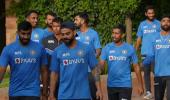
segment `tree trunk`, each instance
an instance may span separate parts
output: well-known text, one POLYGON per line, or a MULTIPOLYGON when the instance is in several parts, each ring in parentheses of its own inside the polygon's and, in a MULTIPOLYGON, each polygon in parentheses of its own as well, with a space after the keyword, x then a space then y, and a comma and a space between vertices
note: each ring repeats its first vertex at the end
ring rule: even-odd
POLYGON ((0 53, 1 53, 3 48, 6 44, 6 34, 5 21, 5 0, 1 0, 0 5, 0 53))
POLYGON ((130 16, 126 16, 125 22, 126 26, 126 41, 131 44, 132 42, 132 21, 130 16))

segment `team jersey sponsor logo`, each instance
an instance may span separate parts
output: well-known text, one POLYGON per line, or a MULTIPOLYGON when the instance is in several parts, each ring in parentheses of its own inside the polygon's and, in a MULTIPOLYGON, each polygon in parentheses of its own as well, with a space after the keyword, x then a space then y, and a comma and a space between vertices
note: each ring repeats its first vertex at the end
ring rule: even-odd
POLYGON ((90 41, 90 37, 88 36, 86 36, 85 39, 86 41, 90 41))
POLYGON ((76 40, 80 40, 80 37, 76 37, 76 40))
POLYGON ((127 50, 122 50, 122 54, 127 54, 127 50))
POLYGON ((70 53, 67 52, 62 54, 63 57, 66 57, 70 56, 70 53))
POLYGON ((157 39, 159 40, 156 40, 156 42, 161 42, 161 39, 157 39))
POLYGON ((153 26, 152 24, 152 28, 156 28, 156 27, 155 23, 153 26))
POLYGON ((36 58, 15 58, 15 64, 21 64, 26 63, 24 64, 32 63, 36 63, 36 58))
POLYGON ((54 40, 48 40, 49 45, 50 43, 54 43, 54 40))
POLYGON ((82 42, 85 44, 89 45, 90 44, 87 40, 86 42, 82 42))
POLYGON ((170 48, 170 45, 163 45, 157 44, 156 47, 156 49, 165 49, 170 48))
POLYGON ((148 30, 150 29, 147 30, 146 28, 144 31, 144 34, 151 33, 157 32, 156 31, 155 29, 148 30))
POLYGON ((39 37, 39 36, 36 32, 34 35, 35 40, 36 39, 40 38, 39 37))
POLYGON ((110 50, 109 53, 115 53, 115 50, 110 50))
POLYGON ((36 51, 32 50, 30 52, 31 55, 35 55, 36 53, 36 51))
POLYGON ((77 53, 77 54, 79 57, 83 57, 84 55, 84 51, 83 50, 79 50, 77 53))
POLYGON ((109 61, 119 60, 120 61, 125 61, 126 59, 126 57, 122 56, 109 56, 109 61))
POLYGON ((63 60, 63 64, 64 66, 74 64, 81 64, 85 63, 85 62, 84 58, 79 58, 81 59, 67 59, 63 60))
POLYGON ((20 51, 15 51, 14 54, 17 55, 22 55, 22 52, 20 51))

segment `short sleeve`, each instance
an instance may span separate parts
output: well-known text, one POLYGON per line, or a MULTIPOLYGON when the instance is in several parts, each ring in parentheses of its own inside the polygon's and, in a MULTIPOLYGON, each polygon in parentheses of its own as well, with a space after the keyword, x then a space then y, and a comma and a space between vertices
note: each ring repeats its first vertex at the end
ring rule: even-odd
POLYGON ((88 64, 90 67, 90 69, 96 68, 94 67, 96 66, 98 62, 96 58, 94 50, 92 50, 88 45, 88 50, 89 48, 87 55, 88 64))
POLYGON ((136 52, 136 51, 132 46, 132 50, 130 51, 132 51, 131 60, 133 64, 137 64, 138 62, 138 58, 136 52))
POLYGON ((94 45, 95 49, 97 49, 101 48, 101 46, 98 34, 96 31, 95 34, 96 32, 94 40, 94 45))
POLYGON ((107 55, 106 48, 105 46, 102 50, 100 58, 102 60, 107 60, 107 55))
POLYGON ((57 55, 58 52, 56 51, 55 50, 52 54, 51 62, 50 66, 50 70, 53 72, 59 72, 60 70, 60 63, 58 58, 57 55))
POLYGON ((7 67, 7 66, 9 63, 10 58, 9 55, 9 49, 6 48, 8 47, 5 47, 2 52, 0 58, 0 66, 3 67, 7 67))
POLYGON ((143 35, 142 29, 142 25, 141 22, 138 28, 137 35, 137 37, 142 37, 143 35))

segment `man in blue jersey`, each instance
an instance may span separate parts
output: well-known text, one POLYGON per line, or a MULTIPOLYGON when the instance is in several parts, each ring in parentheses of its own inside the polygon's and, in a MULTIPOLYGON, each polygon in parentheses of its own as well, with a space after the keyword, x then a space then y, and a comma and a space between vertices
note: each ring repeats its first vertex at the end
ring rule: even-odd
MULTIPOLYGON (((76 39, 88 45, 91 45, 95 53, 96 57, 99 57, 101 52, 100 47, 101 49, 101 46, 98 34, 96 31, 91 28, 90 29, 88 25, 89 19, 88 14, 83 12, 84 13, 80 13, 75 16, 74 22, 76 25, 76 26, 81 30, 77 31, 77 35, 76 39)), ((95 100, 96 100, 96 96, 95 94, 96 92, 95 83, 90 70, 89 68, 89 82, 91 91, 92 99, 95 100)))
POLYGON ((53 34, 52 27, 52 22, 55 18, 56 17, 58 16, 53 12, 48 12, 47 14, 46 12, 46 17, 45 22, 47 26, 48 27, 44 29, 44 38, 48 36, 53 34))
POLYGON ((27 21, 31 23, 32 27, 32 31, 31 40, 37 42, 37 43, 41 43, 42 39, 43 39, 45 34, 43 29, 39 27, 38 26, 38 21, 39 13, 38 12, 34 10, 31 10, 27 12, 25 16, 26 20, 27 21))
POLYGON ((45 50, 42 46, 30 40, 31 37, 32 27, 30 23, 26 21, 24 21, 18 25, 18 33, 19 39, 16 40, 16 41, 5 47, 4 48, 0 58, 0 83, 2 80, 8 65, 10 65, 10 77, 9 96, 9 100, 40 100, 40 75, 41 73, 42 80, 43 86, 44 84, 43 91, 43 100, 47 100, 47 95, 46 97, 47 91, 47 66, 46 68, 47 62, 47 58, 45 50))
POLYGON ((85 44, 82 43, 76 40, 75 37, 76 36, 75 27, 73 22, 67 21, 69 22, 66 22, 62 23, 61 28, 61 33, 63 37, 63 42, 65 42, 58 47, 56 49, 52 55, 51 67, 50 68, 51 72, 50 89, 50 98, 51 100, 55 100, 55 90, 56 82, 59 82, 59 89, 58 98, 59 100, 64 99, 70 99, 74 100, 76 99, 83 100, 83 99, 87 100, 91 100, 90 91, 88 80, 88 67, 89 65, 92 70, 94 76, 95 74, 95 78, 96 86, 97 90, 96 95, 98 99, 102 100, 102 96, 99 82, 100 80, 100 78, 97 65, 97 60, 95 56, 95 54, 91 48, 85 44), (57 79, 60 77, 60 80, 57 79))
POLYGON ((163 100, 165 91, 165 87, 167 91, 166 94, 167 100, 170 100, 170 16, 166 16, 168 15, 164 16, 163 16, 161 20, 161 32, 157 33, 157 35, 153 43, 153 48, 154 46, 153 52, 155 64, 154 71, 154 78, 155 96, 155 100, 163 100))
POLYGON ((145 64, 144 61, 148 59, 151 54, 151 48, 152 40, 155 34, 153 33, 161 31, 160 30, 160 23, 159 21, 155 19, 155 12, 153 6, 147 6, 145 11, 145 15, 147 18, 147 19, 141 22, 138 28, 137 35, 137 39, 135 48, 139 51, 140 44, 141 46, 141 54, 143 62, 143 64, 144 78, 146 93, 147 94, 143 97, 146 99, 150 99, 152 98, 151 89, 151 82, 150 77, 151 67, 152 63, 148 64, 145 64))
POLYGON ((110 43, 105 46, 102 50, 101 56, 100 65, 104 68, 106 62, 107 62, 108 68, 108 77, 107 82, 108 96, 109 100, 131 100, 132 89, 131 70, 131 64, 132 62, 133 66, 135 72, 137 76, 138 82, 138 90, 139 94, 142 94, 143 92, 143 88, 142 79, 141 75, 140 68, 138 65, 138 61, 137 56, 135 50, 132 45, 126 43, 122 41, 122 37, 124 32, 124 28, 122 25, 118 25, 113 28, 112 33, 113 42, 110 43))

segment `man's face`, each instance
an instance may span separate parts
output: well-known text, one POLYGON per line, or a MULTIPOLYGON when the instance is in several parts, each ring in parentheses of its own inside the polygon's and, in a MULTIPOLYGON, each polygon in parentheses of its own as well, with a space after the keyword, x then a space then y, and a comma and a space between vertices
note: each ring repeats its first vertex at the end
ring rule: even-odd
POLYGON ((59 34, 60 34, 61 28, 61 24, 57 22, 52 22, 52 29, 55 35, 56 33, 56 35, 59 34))
POLYGON ((81 26, 83 23, 83 19, 78 16, 77 15, 74 19, 74 22, 77 27, 81 27, 81 26))
POLYGON ((63 41, 66 45, 70 45, 73 41, 75 37, 74 36, 74 31, 68 28, 62 28, 61 31, 62 36, 63 40, 63 41))
POLYGON ((161 26, 162 30, 166 31, 170 31, 170 18, 166 17, 162 19, 161 22, 161 26))
POLYGON ((116 28, 112 30, 112 34, 113 42, 117 43, 121 41, 122 35, 120 29, 116 28))
POLYGON ((38 14, 36 13, 32 13, 25 19, 29 22, 30 22, 33 28, 37 26, 38 22, 38 14))
POLYGON ((22 43, 20 44, 27 45, 28 44, 31 38, 31 35, 32 29, 28 29, 30 30, 20 30, 18 33, 20 42, 22 43))
POLYGON ((154 20, 155 16, 155 12, 154 9, 148 9, 146 13, 145 11, 145 17, 146 15, 147 19, 151 21, 154 20))
POLYGON ((51 29, 52 25, 52 22, 55 17, 51 15, 47 15, 46 18, 45 22, 46 22, 47 27, 50 27, 51 29))

